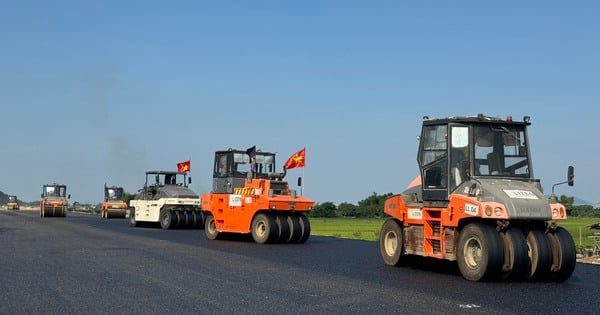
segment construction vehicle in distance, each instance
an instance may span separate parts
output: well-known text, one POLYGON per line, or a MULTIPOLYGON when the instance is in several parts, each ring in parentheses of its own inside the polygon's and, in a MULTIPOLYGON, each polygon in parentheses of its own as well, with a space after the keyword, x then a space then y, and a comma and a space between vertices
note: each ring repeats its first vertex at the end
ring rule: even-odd
POLYGON ((200 208, 200 197, 187 187, 191 182, 191 177, 188 177, 186 172, 161 171, 146 171, 146 181, 143 187, 130 202, 129 213, 129 220, 130 226, 135 227, 143 223, 160 223, 161 229, 182 228, 203 228, 204 218, 200 208))
POLYGON ((19 210, 19 206, 18 201, 16 196, 12 195, 8 195, 7 198, 7 203, 6 205, 8 210, 19 210))
MULTIPOLYGON (((303 243, 310 237, 310 224, 306 215, 314 206, 314 202, 307 198, 296 194, 283 179, 286 173, 275 173, 275 153, 254 151, 252 161, 248 151, 229 149, 215 152, 212 193, 202 194, 202 209, 205 213, 205 232, 208 238, 212 240, 217 239, 220 234, 231 233, 251 234, 253 239, 257 243, 303 243)), ((301 177, 297 184, 301 186, 301 177)))
POLYGON ((124 199, 124 188, 117 186, 112 186, 108 187, 105 183, 104 188, 104 200, 102 204, 101 210, 101 214, 102 218, 125 218, 128 207, 124 199))
POLYGON ((67 194, 67 189, 66 185, 54 183, 43 185, 43 190, 41 195, 40 204, 40 217, 66 217, 68 206, 68 200, 71 196, 67 194))
MULTIPOLYGON (((420 168, 420 178, 415 179, 403 193, 389 197, 384 203, 384 212, 390 216, 384 223, 380 235, 380 253, 386 265, 398 265, 406 261, 405 255, 421 256, 456 261, 463 278, 473 281, 490 280, 544 280, 562 282, 570 277, 576 265, 576 252, 573 239, 567 230, 556 225, 556 221, 567 219, 565 207, 557 201, 553 192, 549 199, 543 195, 540 180, 534 178, 527 129, 531 119, 526 115, 522 121, 513 121, 511 115, 504 119, 481 115, 435 119, 424 117, 417 160, 420 168)), ((573 185, 573 167, 569 166, 568 171, 566 184, 573 185)))

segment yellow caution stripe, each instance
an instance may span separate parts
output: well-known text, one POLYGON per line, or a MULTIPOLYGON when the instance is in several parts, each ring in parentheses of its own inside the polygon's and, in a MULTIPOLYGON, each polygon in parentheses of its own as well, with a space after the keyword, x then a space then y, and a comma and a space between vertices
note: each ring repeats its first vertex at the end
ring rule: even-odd
POLYGON ((255 194, 254 193, 254 188, 234 188, 234 194, 247 195, 255 194))

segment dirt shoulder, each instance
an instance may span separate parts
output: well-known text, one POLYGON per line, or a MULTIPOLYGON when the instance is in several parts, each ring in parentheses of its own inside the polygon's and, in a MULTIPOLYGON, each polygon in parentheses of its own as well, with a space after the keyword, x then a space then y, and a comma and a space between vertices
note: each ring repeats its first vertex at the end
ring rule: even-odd
POLYGON ((600 264, 600 256, 592 256, 588 257, 579 257, 577 258, 577 262, 581 263, 594 264, 600 264))

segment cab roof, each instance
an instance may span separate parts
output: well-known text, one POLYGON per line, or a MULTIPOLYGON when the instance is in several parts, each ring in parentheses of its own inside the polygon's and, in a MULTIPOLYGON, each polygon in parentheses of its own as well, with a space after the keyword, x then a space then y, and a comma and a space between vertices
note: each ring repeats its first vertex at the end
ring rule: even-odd
POLYGON ((510 125, 530 125, 530 116, 524 116, 522 121, 516 121, 512 119, 512 116, 508 116, 505 118, 491 116, 487 116, 482 114, 479 114, 475 116, 452 116, 444 118, 430 118, 427 116, 423 116, 423 125, 435 125, 451 123, 479 124, 487 124, 510 125))
POLYGON ((186 172, 168 171, 146 171, 145 175, 162 175, 160 174, 169 175, 177 175, 177 174, 181 175, 185 175, 186 173, 186 172))
MULTIPOLYGON (((219 150, 215 151, 216 154, 231 153, 229 152, 237 153, 241 153, 246 154, 247 152, 247 150, 236 149, 232 148, 227 148, 229 149, 219 150)), ((262 151, 261 149, 256 149, 256 153, 259 154, 276 154, 273 152, 262 151)))

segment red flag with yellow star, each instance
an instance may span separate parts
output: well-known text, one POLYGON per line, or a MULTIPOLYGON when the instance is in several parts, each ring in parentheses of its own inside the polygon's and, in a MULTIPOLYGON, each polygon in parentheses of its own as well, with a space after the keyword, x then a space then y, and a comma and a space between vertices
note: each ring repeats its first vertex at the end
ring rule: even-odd
POLYGON ((178 173, 179 172, 189 172, 191 169, 191 161, 189 160, 187 161, 181 162, 177 164, 178 173))
POLYGON ((287 161, 284 166, 284 169, 289 169, 296 168, 305 167, 305 148, 303 148, 290 157, 287 161))

